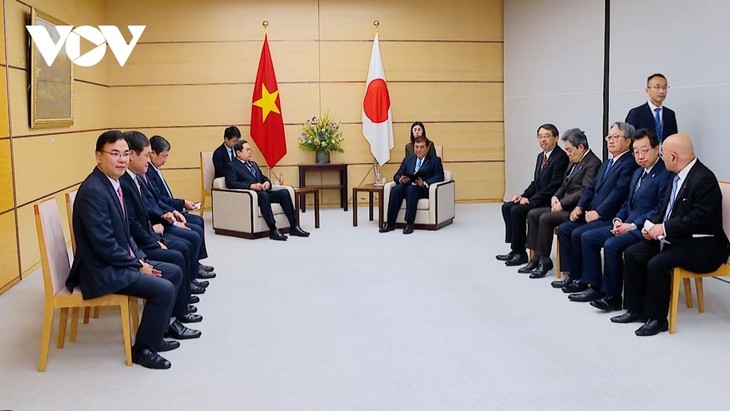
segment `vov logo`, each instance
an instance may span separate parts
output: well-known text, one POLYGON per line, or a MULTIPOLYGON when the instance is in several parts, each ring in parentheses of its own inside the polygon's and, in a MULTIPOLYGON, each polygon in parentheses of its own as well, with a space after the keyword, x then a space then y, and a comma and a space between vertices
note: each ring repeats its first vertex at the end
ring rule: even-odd
POLYGON ((108 45, 119 63, 123 67, 146 27, 142 25, 135 25, 127 26, 133 38, 128 44, 117 27, 109 25, 101 25, 97 28, 87 25, 76 27, 64 25, 54 26, 58 33, 58 39, 55 43, 47 28, 40 25, 27 25, 26 28, 41 55, 50 68, 64 45, 68 56, 77 66, 88 67, 93 66, 100 62, 104 56, 108 45), (96 47, 82 55, 80 51, 80 43, 81 37, 95 45, 96 47))

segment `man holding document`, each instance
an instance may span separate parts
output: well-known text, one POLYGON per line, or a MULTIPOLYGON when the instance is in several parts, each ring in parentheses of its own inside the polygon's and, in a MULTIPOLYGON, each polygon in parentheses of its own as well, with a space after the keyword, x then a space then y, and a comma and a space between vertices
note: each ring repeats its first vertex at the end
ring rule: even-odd
POLYGON ((399 210, 404 199, 406 200, 406 211, 405 216, 406 226, 403 231, 404 234, 412 234, 417 208, 418 199, 429 197, 429 185, 444 180, 443 165, 439 157, 428 154, 428 142, 424 136, 415 137, 414 146, 414 155, 409 156, 404 159, 398 171, 393 178, 396 183, 390 194, 387 216, 387 225, 378 231, 383 233, 395 230, 395 224, 399 210))

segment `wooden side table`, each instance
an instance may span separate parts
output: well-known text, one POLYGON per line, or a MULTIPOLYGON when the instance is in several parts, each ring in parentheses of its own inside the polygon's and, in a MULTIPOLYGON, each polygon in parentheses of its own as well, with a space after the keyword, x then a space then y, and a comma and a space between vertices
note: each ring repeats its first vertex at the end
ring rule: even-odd
POLYGON ((295 207, 297 222, 299 225, 300 213, 300 209, 303 213, 306 211, 302 205, 306 203, 306 194, 312 194, 314 198, 314 206, 315 224, 315 228, 320 228, 320 217, 319 210, 320 198, 319 189, 315 188, 307 187, 302 187, 300 188, 295 188, 295 207))
POLYGON ((383 226, 384 215, 383 198, 383 194, 384 190, 383 186, 374 186, 373 184, 369 184, 353 188, 353 202, 352 206, 353 212, 353 226, 358 226, 357 193, 360 192, 367 192, 369 196, 369 220, 373 222, 373 208, 374 202, 373 197, 377 192, 378 198, 378 226, 379 228, 383 226))
MULTIPOLYGON (((348 189, 348 181, 347 164, 298 164, 299 176, 299 186, 303 188, 334 189, 340 190, 340 205, 346 212, 348 209, 348 203, 347 199, 348 189), (316 171, 320 172, 337 171, 339 175, 339 184, 333 185, 319 185, 321 186, 312 185, 308 186, 306 183, 306 171, 316 171)), ((306 205, 303 204, 302 210, 306 212, 306 205)))

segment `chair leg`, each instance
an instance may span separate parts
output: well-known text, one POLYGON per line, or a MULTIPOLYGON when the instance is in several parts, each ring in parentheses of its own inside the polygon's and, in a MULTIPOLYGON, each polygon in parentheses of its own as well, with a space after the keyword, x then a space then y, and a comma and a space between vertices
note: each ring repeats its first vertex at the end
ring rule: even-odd
POLYGON ((84 311, 84 315, 83 320, 84 324, 88 324, 89 322, 91 310, 91 307, 85 307, 84 311))
POLYGON ((75 343, 76 339, 77 332, 79 313, 79 308, 75 306, 72 310, 71 328, 70 335, 70 341, 75 343))
POLYGON ((132 333, 136 334, 139 324, 140 320, 139 319, 139 311, 138 300, 136 297, 130 296, 129 299, 129 307, 131 315, 132 333))
POLYGON ((54 316, 54 308, 48 304, 46 304, 44 310, 44 318, 41 342, 39 365, 38 372, 45 372, 46 368, 47 361, 50 343, 53 320, 54 316))
POLYGON ((59 322, 58 337, 57 346, 59 349, 64 348, 66 330, 68 314, 68 308, 62 308, 61 310, 59 322))
POLYGON ((701 277, 697 277, 696 279, 695 277, 695 282, 697 294, 698 304, 698 309, 700 313, 704 313, 705 311, 704 303, 703 280, 701 277))
POLYGON ((99 306, 95 306, 93 310, 93 318, 98 319, 100 315, 100 308, 99 306))
POLYGON ((557 279, 561 279, 560 255, 560 247, 559 243, 556 238, 556 253, 557 251, 555 267, 556 271, 556 277, 557 279))
POLYGON ((683 278, 684 290, 685 290, 686 304, 688 308, 693 308, 693 303, 691 287, 690 279, 688 278, 683 278))
POLYGON ((122 330, 126 364, 128 366, 132 366, 131 349, 131 336, 130 329, 129 306, 128 301, 120 304, 120 310, 122 330))
POLYGON ((678 311, 679 299, 680 278, 679 274, 675 268, 672 274, 672 286, 670 303, 669 324, 669 333, 674 334, 676 330, 676 320, 678 311))
POLYGON ((201 196, 201 206, 199 212, 200 217, 203 217, 204 212, 205 208, 207 194, 204 189, 201 196))

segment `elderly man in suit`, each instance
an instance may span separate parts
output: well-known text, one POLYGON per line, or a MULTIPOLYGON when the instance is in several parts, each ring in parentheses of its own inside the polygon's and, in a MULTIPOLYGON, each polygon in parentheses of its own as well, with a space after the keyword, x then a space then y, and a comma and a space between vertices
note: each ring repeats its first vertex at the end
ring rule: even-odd
POLYGON ((163 340, 163 335, 168 329, 174 302, 182 281, 183 275, 179 267, 171 264, 146 260, 146 255, 137 246, 130 234, 122 189, 119 180, 126 172, 129 155, 128 145, 120 131, 113 130, 101 133, 96 144, 96 167, 80 186, 74 204, 72 228, 76 239, 77 248, 66 285, 70 291, 79 285, 84 299, 90 299, 113 293, 133 296, 147 299, 132 350, 132 361, 147 368, 160 369, 170 368, 171 363, 157 353, 178 348, 179 342, 163 340))
POLYGON ((633 126, 637 129, 641 128, 645 128, 655 133, 658 137, 660 145, 667 136, 677 134, 678 130, 675 112, 667 107, 663 107, 663 103, 666 97, 669 88, 666 77, 658 72, 649 76, 647 80, 646 91, 648 98, 648 102, 632 109, 628 113, 625 121, 633 126))
MULTIPOLYGON (((553 124, 542 124, 537 131, 537 138, 541 151, 537 156, 533 180, 521 195, 516 195, 502 205, 502 214, 505 224, 505 242, 511 244, 511 251, 507 254, 495 256, 498 260, 505 261, 506 266, 514 266, 524 264, 528 262, 527 254, 525 250, 526 243, 527 217, 529 211, 534 208, 547 206, 551 198, 560 187, 569 163, 568 155, 558 146, 559 131, 553 124)), ((537 267, 537 262, 532 261, 525 267, 531 271, 537 267)))
POLYGON ((723 230, 722 211, 722 194, 715 174, 696 158, 690 137, 682 134, 674 134, 664 141, 662 157, 667 168, 671 173, 671 187, 667 186, 661 209, 641 231, 645 240, 628 248, 625 253, 625 270, 624 307, 629 310, 622 315, 610 319, 614 323, 646 322, 634 332, 639 336, 652 336, 668 329, 667 315, 669 306, 671 279, 671 271, 675 266, 699 273, 707 273, 715 270, 726 261, 730 252, 730 246, 723 230))
POLYGON ((639 129, 634 137, 633 142, 634 159, 640 167, 636 169, 631 181, 629 194, 621 209, 613 220, 610 228, 598 228, 585 232, 581 238, 581 245, 583 260, 581 283, 587 284, 589 288, 579 293, 569 295, 569 300, 577 302, 590 302, 593 306, 606 311, 620 310, 622 306, 621 294, 623 281, 623 253, 626 248, 642 240, 640 229, 646 220, 658 212, 663 198, 669 174, 659 156, 659 142, 657 136, 645 129, 639 129), (603 276, 601 269, 601 251, 603 247, 603 276))
POLYGON ((386 225, 378 230, 383 233, 395 230, 395 223, 404 198, 406 202, 405 227, 402 234, 409 234, 413 233, 418 200, 429 196, 429 185, 444 180, 444 172, 441 160, 438 156, 428 155, 428 140, 423 136, 417 136, 414 141, 414 154, 405 158, 393 178, 397 183, 392 189, 389 200, 386 225))
POLYGON ((288 190, 271 190, 272 186, 270 181, 261 171, 258 165, 252 161, 252 151, 248 142, 240 139, 234 146, 234 151, 236 155, 236 160, 232 161, 226 169, 225 174, 226 187, 236 189, 249 189, 257 191, 258 202, 262 215, 270 230, 270 239, 283 241, 288 237, 277 229, 275 219, 271 207, 271 203, 279 203, 288 219, 290 224, 289 235, 307 238, 311 234, 306 232, 298 225, 294 208, 288 190))
POLYGON ((577 293, 585 290, 588 286, 580 281, 582 274, 581 236, 587 231, 598 228, 607 228, 612 226, 612 221, 628 196, 631 180, 634 170, 638 167, 630 152, 631 140, 635 132, 634 127, 627 123, 617 122, 610 127, 609 134, 605 137, 609 151, 612 157, 603 163, 591 185, 583 193, 577 205, 571 212, 569 216, 570 221, 565 222, 560 225, 558 231, 558 240, 560 244, 561 269, 570 273, 564 280, 551 283, 553 287, 560 288, 567 293, 577 293))
POLYGON ((566 130, 561 138, 563 142, 570 164, 563 178, 562 184, 550 200, 550 207, 544 207, 534 208, 527 213, 528 233, 526 246, 535 251, 533 257, 527 265, 519 269, 519 273, 529 273, 531 278, 543 278, 553 267, 553 263, 550 257, 553 241, 553 229, 569 219, 569 210, 576 206, 585 188, 593 182, 597 171, 601 165, 601 161, 590 149, 586 135, 578 128, 566 130))
POLYGON ((212 157, 215 173, 215 178, 225 177, 225 168, 236 158, 235 153, 233 150, 234 145, 238 142, 241 137, 240 130, 235 126, 229 126, 224 131, 224 140, 222 144, 214 150, 212 157))

